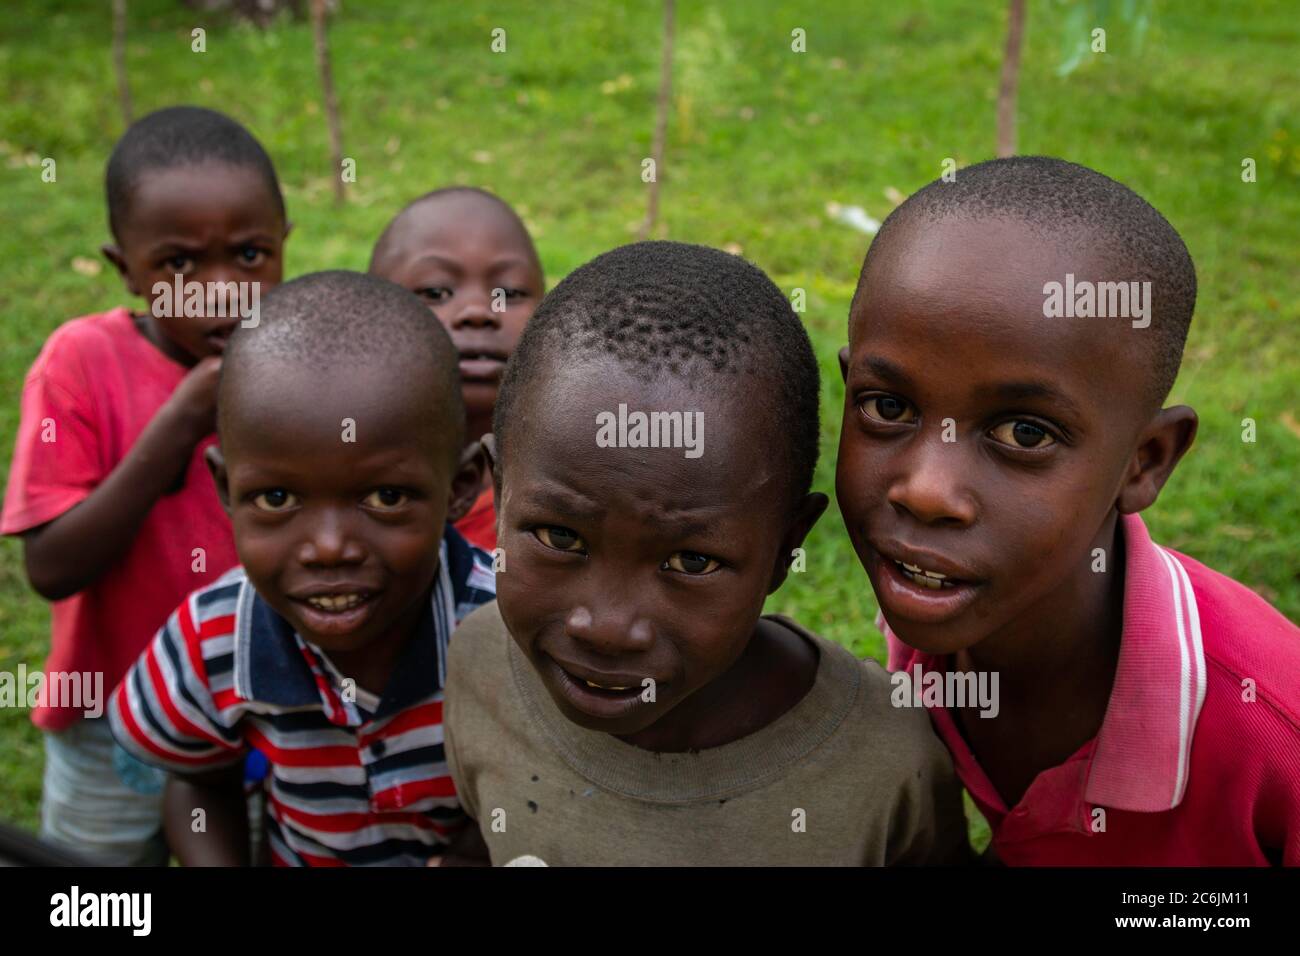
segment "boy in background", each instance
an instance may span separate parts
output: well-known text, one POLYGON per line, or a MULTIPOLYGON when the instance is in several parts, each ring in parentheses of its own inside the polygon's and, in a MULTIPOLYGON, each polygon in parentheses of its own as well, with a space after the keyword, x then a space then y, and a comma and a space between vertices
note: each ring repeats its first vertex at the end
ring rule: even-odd
MULTIPOLYGON (((158 110, 133 124, 114 148, 105 175, 112 242, 102 248, 132 293, 150 301, 145 313, 119 308, 66 322, 50 337, 27 376, 0 532, 22 536, 27 574, 34 590, 53 603, 46 687, 58 686, 61 675, 91 675, 103 694, 109 694, 180 598, 226 571, 236 560, 231 532, 202 459, 214 436, 216 388, 225 342, 242 316, 214 306, 209 290, 229 282, 255 284, 257 296, 279 283, 288 224, 278 180, 268 154, 244 127, 220 113, 190 106, 158 110), (176 285, 203 284, 203 305, 198 316, 173 299, 176 285)), ((168 855, 161 828, 161 780, 113 745, 101 698, 92 706, 45 694, 31 718, 45 733, 46 760, 42 796, 42 834, 112 864, 164 864, 168 855)))
MULTIPOLYGON (((544 292, 545 283, 537 251, 522 220, 505 202, 489 192, 471 187, 449 187, 431 192, 407 205, 387 226, 373 250, 369 271, 409 289, 422 299, 448 331, 460 355, 459 368, 467 417, 467 439, 475 443, 491 430, 493 410, 505 365, 544 292)), ((456 526, 473 544, 490 551, 496 547, 496 520, 490 476, 485 476, 485 484, 469 513, 456 526)))

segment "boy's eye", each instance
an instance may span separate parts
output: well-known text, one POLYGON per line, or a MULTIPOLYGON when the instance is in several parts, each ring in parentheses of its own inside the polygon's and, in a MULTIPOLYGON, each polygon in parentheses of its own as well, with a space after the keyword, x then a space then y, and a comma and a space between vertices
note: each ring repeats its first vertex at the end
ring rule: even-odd
POLYGON ((1012 420, 996 426, 990 433, 996 440, 1013 447, 1028 449, 1048 447, 1056 442, 1055 438, 1043 428, 1031 422, 1023 420, 1012 420))
POLYGON ((172 272, 184 274, 190 271, 194 263, 193 257, 185 255, 178 255, 167 258, 162 264, 172 272))
POLYGON ((369 494, 364 503, 369 507, 381 510, 393 510, 407 503, 408 497, 406 493, 398 489, 392 488, 379 488, 369 494))
POLYGON ((872 395, 864 399, 859 406, 862 411, 868 418, 888 423, 909 423, 915 419, 915 413, 908 402, 891 395, 872 395))
POLYGON ((690 575, 703 575, 711 573, 720 566, 720 562, 701 553, 690 551, 679 551, 670 556, 662 567, 690 575))
POLYGON ((273 513, 285 511, 297 503, 295 496, 283 489, 273 489, 256 495, 252 500, 254 505, 260 510, 273 513))
POLYGON ((502 290, 507 300, 516 299, 525 297, 529 294, 526 290, 514 288, 507 288, 502 290))
POLYGON ((266 254, 264 250, 254 246, 242 246, 238 252, 238 257, 241 263, 246 266, 254 267, 261 264, 266 259, 266 254))
POLYGON ((576 533, 569 529, 555 526, 542 526, 534 529, 534 534, 545 546, 564 552, 580 552, 585 548, 582 540, 576 533))
POLYGON ((415 290, 417 295, 431 302, 444 302, 452 296, 452 290, 447 287, 424 287, 415 290))

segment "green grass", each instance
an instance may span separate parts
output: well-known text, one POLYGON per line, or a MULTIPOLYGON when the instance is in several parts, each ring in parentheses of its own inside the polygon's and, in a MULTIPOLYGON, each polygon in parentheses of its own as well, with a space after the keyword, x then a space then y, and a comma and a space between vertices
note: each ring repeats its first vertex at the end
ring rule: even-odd
MULTIPOLYGON (((534 232, 551 284, 594 254, 631 239, 646 206, 639 161, 649 153, 659 56, 658 4, 496 2, 488 14, 450 3, 347 2, 331 33, 347 155, 356 159, 358 180, 341 210, 331 204, 327 138, 307 25, 285 22, 264 33, 194 14, 174 0, 132 0, 128 59, 137 113, 181 101, 224 109, 249 125, 270 150, 283 179, 294 230, 287 249, 287 276, 328 267, 363 268, 377 232, 405 199, 451 181, 486 185, 517 205, 534 232), (490 30, 507 29, 508 53, 489 52, 490 30), (190 52, 190 30, 207 28, 207 52, 190 52)), ((1171 400, 1196 405, 1203 421, 1197 445, 1147 519, 1157 537, 1252 586, 1294 619, 1300 617, 1297 383, 1300 276, 1293 262, 1300 231, 1300 93, 1293 79, 1298 25, 1288 2, 1252 3, 1249 14, 1205 0, 1156 4, 1144 46, 1135 51, 1121 22, 1107 23, 1109 52, 1058 78, 1062 14, 1056 3, 1029 3, 1019 115, 1021 152, 1053 153, 1093 166, 1133 186, 1181 230, 1197 264, 1202 292, 1184 366, 1171 400), (1241 158, 1257 159, 1258 183, 1240 182, 1241 158), (1240 441, 1244 416, 1258 423, 1257 443, 1240 441)), ((938 175, 945 156, 964 164, 991 156, 1005 5, 979 0, 899 4, 853 0, 727 4, 679 2, 673 121, 662 175, 664 235, 714 245, 736 244, 786 290, 807 289, 806 321, 824 370, 823 457, 816 486, 830 494, 843 391, 834 356, 844 339, 847 304, 868 238, 827 220, 826 202, 859 203, 879 220, 892 208, 885 190, 909 193, 938 175), (789 51, 794 27, 807 30, 807 54, 789 51)), ((123 128, 110 68, 108 5, 85 2, 52 16, 45 0, 9 0, 0 55, 0 162, 5 192, 0 271, 0 469, 7 469, 23 375, 50 331, 62 320, 126 301, 110 269, 88 276, 73 268, 78 256, 95 262, 106 232, 101 179, 106 155, 123 128), (40 181, 42 157, 57 159, 57 183, 40 181)), ((833 506, 808 541, 808 565, 769 604, 865 655, 882 652, 871 592, 833 506)), ((0 670, 41 665, 47 640, 48 610, 26 587, 17 542, 0 543, 0 670)), ((0 815, 34 826, 39 796, 41 743, 24 710, 0 710, 0 815)))

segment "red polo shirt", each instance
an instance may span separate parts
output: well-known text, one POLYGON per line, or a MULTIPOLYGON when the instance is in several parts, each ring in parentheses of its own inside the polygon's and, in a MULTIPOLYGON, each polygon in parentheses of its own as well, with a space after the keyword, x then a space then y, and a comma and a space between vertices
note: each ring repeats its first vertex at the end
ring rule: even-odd
MULTIPOLYGON (((952 753, 959 776, 992 828, 994 852, 1007 865, 1300 865, 1300 630, 1249 589, 1185 556, 1154 544, 1139 516, 1122 516, 1126 552, 1123 630, 1115 681, 1099 733, 1062 764, 1040 772, 1017 805, 1008 807, 980 767, 947 708, 930 709, 935 729, 952 753)), ((885 626, 892 670, 944 671, 946 662, 905 645, 885 626)))

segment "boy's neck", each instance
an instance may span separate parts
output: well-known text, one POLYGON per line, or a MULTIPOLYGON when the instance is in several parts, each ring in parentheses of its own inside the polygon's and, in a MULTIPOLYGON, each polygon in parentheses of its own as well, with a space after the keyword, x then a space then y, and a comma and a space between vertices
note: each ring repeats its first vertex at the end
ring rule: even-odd
POLYGON ((999 671, 1001 686, 1018 694, 1052 696, 1056 689, 1045 685, 1063 683, 1077 685, 1082 677, 1093 671, 1113 673, 1123 626, 1123 607, 1126 552, 1117 513, 1112 512, 1089 547, 1090 555, 1102 548, 1107 560, 1106 573, 1093 571, 1091 560, 1081 562, 1079 570, 1020 617, 973 646, 957 653, 954 662, 961 671, 999 671))
POLYGON ((349 651, 326 651, 327 655, 341 675, 354 680, 359 687, 381 697, 385 693, 400 656, 415 635, 422 615, 431 600, 427 591, 423 598, 406 611, 385 633, 363 647, 349 651))
POLYGON ((959 672, 997 672, 999 683, 999 714, 991 721, 960 710, 953 713, 974 753, 1008 805, 1015 805, 1038 773, 1064 761, 1099 732, 1113 686, 1123 628, 1125 548, 1116 513, 1111 514, 1091 548, 1104 548, 1108 559, 1107 573, 1093 572, 1089 564, 1010 626, 954 656, 950 667, 959 672))
POLYGON ((668 754, 709 749, 730 743, 765 728, 795 706, 814 685, 819 664, 819 651, 803 637, 776 622, 760 619, 743 653, 731 668, 668 712, 650 728, 619 738, 642 749, 668 754))
POLYGON ((151 314, 138 312, 131 310, 130 314, 137 331, 166 357, 186 368, 190 368, 197 364, 194 357, 180 348, 159 329, 151 314))

